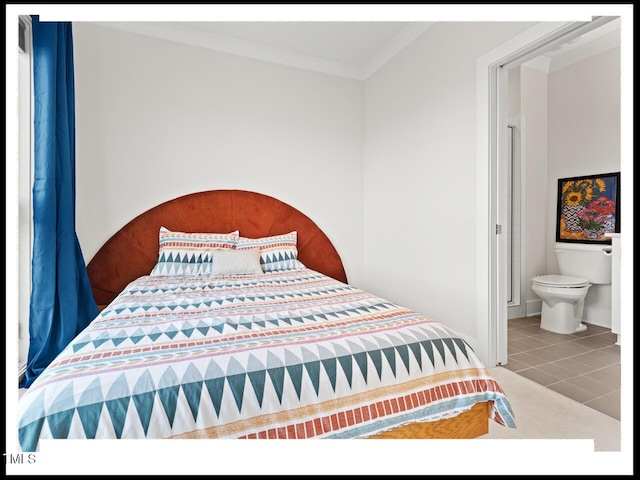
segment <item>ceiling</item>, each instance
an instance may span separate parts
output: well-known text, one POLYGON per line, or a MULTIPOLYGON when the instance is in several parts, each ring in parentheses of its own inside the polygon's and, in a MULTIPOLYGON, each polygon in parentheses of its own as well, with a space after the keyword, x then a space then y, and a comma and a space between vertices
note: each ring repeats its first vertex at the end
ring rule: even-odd
MULTIPOLYGON (((170 21, 154 22, 143 21, 139 22, 92 22, 100 25, 145 35, 309 70, 356 79, 366 79, 410 43, 435 23, 432 22, 360 21, 226 21, 208 22, 196 21, 174 22, 170 21)), ((549 72, 596 54, 620 44, 620 18, 606 24, 559 48, 529 62, 525 65, 549 72)))
POLYGON ((180 25, 206 33, 273 47, 323 59, 360 65, 364 64, 411 22, 340 22, 290 21, 288 22, 201 22, 177 23, 169 22, 170 25, 180 25))
POLYGON ((99 25, 229 53, 308 70, 361 80, 366 78, 378 69, 431 26, 433 22, 339 21, 277 21, 173 22, 169 21, 155 22, 142 21, 138 22, 90 22, 99 25))

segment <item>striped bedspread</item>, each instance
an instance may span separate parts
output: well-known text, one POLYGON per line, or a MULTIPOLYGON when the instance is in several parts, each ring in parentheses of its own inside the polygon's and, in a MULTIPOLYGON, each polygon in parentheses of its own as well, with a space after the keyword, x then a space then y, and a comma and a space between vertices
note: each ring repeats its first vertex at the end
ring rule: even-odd
POLYGON ((410 422, 440 420, 471 409, 476 402, 490 401, 492 419, 503 425, 516 426, 509 401, 468 344, 439 322, 309 269, 302 269, 258 275, 228 276, 142 277, 132 282, 54 361, 19 400, 19 440, 23 451, 37 451, 39 439, 60 438, 363 438, 410 422))

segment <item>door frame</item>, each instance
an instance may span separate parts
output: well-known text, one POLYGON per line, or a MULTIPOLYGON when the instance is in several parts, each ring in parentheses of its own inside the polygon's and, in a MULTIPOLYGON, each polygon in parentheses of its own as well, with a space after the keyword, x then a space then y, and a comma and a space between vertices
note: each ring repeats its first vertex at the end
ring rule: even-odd
POLYGON ((592 21, 542 22, 529 29, 477 59, 476 65, 477 95, 477 160, 476 164, 477 186, 476 218, 477 298, 478 321, 477 325, 478 355, 490 367, 507 364, 507 289, 506 274, 507 236, 501 233, 500 229, 507 224, 508 199, 506 169, 508 138, 501 125, 507 125, 507 71, 616 18, 617 17, 592 17, 592 21))

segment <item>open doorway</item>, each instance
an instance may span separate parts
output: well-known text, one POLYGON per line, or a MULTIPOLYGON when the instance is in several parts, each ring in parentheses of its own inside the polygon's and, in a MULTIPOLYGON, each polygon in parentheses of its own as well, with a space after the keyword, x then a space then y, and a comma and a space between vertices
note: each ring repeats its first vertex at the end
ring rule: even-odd
POLYGON ((507 252, 507 292, 508 320, 539 314, 542 301, 531 291, 529 279, 534 275, 557 272, 550 241, 553 234, 556 200, 557 178, 574 174, 597 173, 620 170, 620 125, 619 121, 620 69, 620 19, 615 19, 509 70, 507 104, 508 123, 505 127, 507 142, 506 154, 507 182, 506 242, 507 252), (598 155, 587 150, 599 150, 598 155), (599 134, 606 129, 608 134, 599 134), (585 144, 583 151, 578 147, 585 144))
MULTIPOLYGON (((541 23, 478 59, 477 66, 478 106, 478 192, 480 201, 478 207, 478 278, 477 283, 479 287, 478 310, 480 318, 478 332, 480 354, 489 365, 507 364, 507 321, 508 315, 507 294, 511 277, 507 278, 508 264, 508 242, 511 235, 504 235, 505 228, 509 223, 509 186, 508 175, 510 170, 507 165, 509 141, 507 126, 509 122, 508 101, 508 72, 560 46, 571 42, 620 17, 595 17, 589 22, 541 23)), ((524 285, 520 285, 521 292, 525 290, 524 285)), ((530 160, 523 154, 523 161, 530 160)), ((528 146, 530 140, 525 138, 528 146)))
MULTIPOLYGON (((507 71, 507 113, 505 161, 507 187, 506 232, 507 320, 541 317, 542 301, 531 289, 529 280, 532 276, 559 273, 553 247, 554 243, 558 178, 576 175, 601 173, 620 170, 620 19, 616 18, 585 32, 507 71)), ((595 315, 585 312, 585 320, 604 328, 611 328, 611 316, 595 315)), ((509 351, 509 336, 520 331, 507 329, 507 346, 509 351)), ((531 342, 539 339, 535 336, 526 338, 531 342)), ((601 294, 593 291, 592 296, 601 294)))

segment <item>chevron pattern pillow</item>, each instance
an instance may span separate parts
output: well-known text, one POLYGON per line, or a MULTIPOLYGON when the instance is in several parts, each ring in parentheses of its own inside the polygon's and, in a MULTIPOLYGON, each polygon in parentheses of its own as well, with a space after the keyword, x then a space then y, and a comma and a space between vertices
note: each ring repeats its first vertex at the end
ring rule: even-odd
POLYGON ((173 232, 162 226, 159 232, 159 258, 150 275, 157 276, 207 275, 211 272, 212 266, 211 250, 216 249, 234 249, 239 235, 239 230, 227 234, 217 233, 197 233, 173 232))
POLYGON ((273 272, 306 268, 297 258, 298 254, 297 245, 297 231, 293 231, 285 234, 252 239, 244 237, 239 237, 236 245, 236 250, 244 250, 254 248, 260 248, 260 262, 264 272, 273 272))

